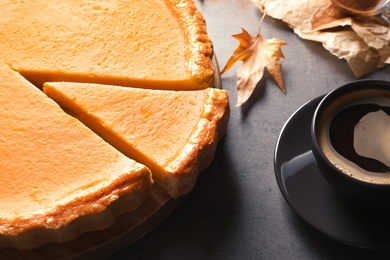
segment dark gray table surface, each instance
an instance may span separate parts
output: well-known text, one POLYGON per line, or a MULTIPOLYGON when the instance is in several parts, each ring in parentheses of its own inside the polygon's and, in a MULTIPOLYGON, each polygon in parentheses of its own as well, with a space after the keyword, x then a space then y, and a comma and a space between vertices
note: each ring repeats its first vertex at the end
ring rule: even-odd
MULTIPOLYGON (((390 257, 390 252, 361 249, 342 244, 322 234, 310 226, 294 213, 283 197, 276 182, 273 163, 274 149, 281 130, 287 119, 304 103, 341 85, 356 79, 345 60, 340 60, 324 49, 320 43, 302 40, 283 22, 267 17, 262 28, 262 35, 267 38, 277 37, 289 44, 282 48, 285 58, 282 62, 287 95, 283 94, 270 76, 266 75, 260 84, 263 88, 257 90, 246 105, 236 108, 236 71, 241 64, 239 63, 222 76, 223 87, 229 91, 231 106, 231 115, 226 136, 219 144, 215 159, 212 164, 202 175, 194 189, 172 214, 154 230, 124 250, 114 255, 112 259, 347 259, 379 259, 390 257)), ((252 34, 256 34, 261 15, 256 6, 249 1, 219 0, 199 0, 195 2, 206 18, 209 34, 213 40, 215 50, 221 69, 239 43, 231 35, 240 33, 242 27, 252 34)), ((390 80, 390 65, 385 68, 372 73, 363 78, 390 80)))

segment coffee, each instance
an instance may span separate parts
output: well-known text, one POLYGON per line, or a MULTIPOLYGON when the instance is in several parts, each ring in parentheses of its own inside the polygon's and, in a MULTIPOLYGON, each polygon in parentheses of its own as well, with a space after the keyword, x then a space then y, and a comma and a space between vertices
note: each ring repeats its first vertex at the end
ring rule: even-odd
MULTIPOLYGON (((384 149, 379 149, 369 157, 363 156, 359 153, 357 147, 364 149, 364 146, 370 146, 371 142, 377 143, 377 137, 383 137, 381 132, 379 136, 371 136, 369 131, 356 131, 361 129, 361 125, 365 128, 371 126, 365 124, 363 118, 372 118, 374 122, 383 119, 382 113, 390 119, 390 107, 380 105, 371 103, 365 103, 361 104, 353 105, 340 111, 332 120, 329 127, 329 134, 330 142, 334 149, 341 155, 365 170, 372 172, 390 173, 389 165, 381 159, 386 156, 384 149), (357 133, 361 133, 360 138, 356 138, 357 133)), ((384 135, 390 134, 390 129, 382 129, 384 135)))
POLYGON ((383 90, 377 90, 373 91, 360 91, 351 95, 344 96, 335 102, 323 113, 318 134, 319 139, 319 143, 324 154, 331 163, 344 173, 360 180, 373 183, 390 183, 390 98, 389 91, 383 90))

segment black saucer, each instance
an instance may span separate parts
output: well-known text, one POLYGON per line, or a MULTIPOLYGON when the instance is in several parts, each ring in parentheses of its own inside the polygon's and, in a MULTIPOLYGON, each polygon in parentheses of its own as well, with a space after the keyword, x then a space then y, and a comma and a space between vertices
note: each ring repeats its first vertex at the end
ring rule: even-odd
POLYGON ((376 249, 390 249, 390 205, 382 206, 377 205, 363 206, 343 197, 337 193, 333 189, 319 173, 311 150, 310 129, 312 117, 316 107, 323 96, 321 96, 305 104, 293 114, 283 127, 276 146, 274 161, 275 174, 280 189, 284 197, 292 209, 309 224, 321 232, 341 242, 358 247, 376 249))

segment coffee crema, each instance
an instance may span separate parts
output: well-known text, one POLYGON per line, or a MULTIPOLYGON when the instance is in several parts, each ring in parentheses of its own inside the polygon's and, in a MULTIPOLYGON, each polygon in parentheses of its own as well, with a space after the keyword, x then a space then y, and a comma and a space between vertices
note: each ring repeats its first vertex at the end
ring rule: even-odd
POLYGON ((380 124, 385 126, 380 135, 369 136, 370 131, 366 131, 366 129, 358 129, 363 125, 361 120, 368 116, 371 118, 370 124, 377 119, 378 110, 383 112, 378 120, 383 120, 383 113, 390 123, 390 98, 388 92, 386 97, 380 98, 369 97, 365 99, 363 94, 359 97, 345 97, 337 102, 329 110, 324 112, 318 134, 318 142, 324 154, 334 166, 344 173, 352 177, 366 182, 384 184, 390 184, 390 169, 388 163, 384 158, 389 158, 387 152, 390 148, 386 146, 390 144, 390 133, 389 124, 380 124), (387 140, 375 140, 375 144, 384 145, 378 149, 370 147, 369 153, 364 150, 368 143, 372 142, 376 137, 381 137, 387 140), (356 130, 360 138, 353 138, 356 130))

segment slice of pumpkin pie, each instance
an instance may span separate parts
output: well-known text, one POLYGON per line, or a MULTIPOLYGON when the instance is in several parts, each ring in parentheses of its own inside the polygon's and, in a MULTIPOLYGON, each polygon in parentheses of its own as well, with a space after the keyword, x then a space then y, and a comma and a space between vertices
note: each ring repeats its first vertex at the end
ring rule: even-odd
POLYGON ((9 247, 16 247, 24 250, 34 248, 48 242, 62 242, 71 240, 88 231, 106 228, 121 214, 135 210, 148 198, 152 184, 150 171, 144 166, 128 158, 108 144, 78 120, 65 113, 56 103, 14 71, 2 63, 0 67, 1 80, 0 85, 0 152, 1 156, 0 165, 0 248, 9 247))
POLYGON ((196 91, 177 91, 138 89, 126 87, 80 83, 54 82, 44 84, 44 92, 94 131, 119 150, 133 159, 144 164, 151 169, 154 181, 165 189, 174 199, 191 191, 200 172, 210 164, 214 156, 217 143, 225 133, 229 112, 227 91, 219 89, 210 88, 196 91))

